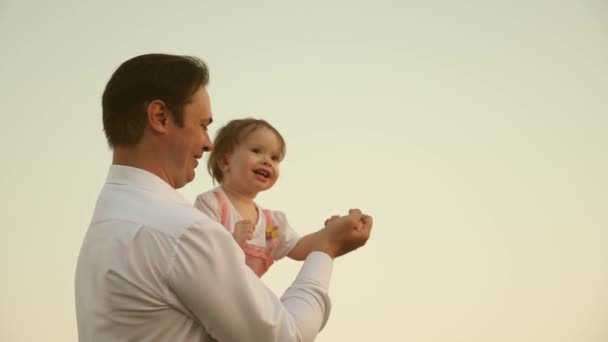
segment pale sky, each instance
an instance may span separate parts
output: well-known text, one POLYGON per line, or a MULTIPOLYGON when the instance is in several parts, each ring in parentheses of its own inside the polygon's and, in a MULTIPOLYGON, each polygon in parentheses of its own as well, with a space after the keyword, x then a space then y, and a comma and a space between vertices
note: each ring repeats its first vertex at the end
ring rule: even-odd
MULTIPOLYGON (((196 55, 208 62, 211 72, 210 92, 215 120, 213 131, 229 120, 249 115, 266 119, 280 129, 288 144, 279 184, 258 198, 260 205, 285 212, 294 228, 304 235, 317 229, 328 216, 357 206, 375 217, 374 233, 367 246, 336 261, 330 292, 333 304, 331 319, 316 341, 515 342, 604 342, 608 340, 608 5, 604 0, 574 1, 276 1, 240 2, 182 1, 176 2, 122 1, 86 2, 0 0, 0 95, 3 114, 1 198, 3 242, 0 251, 0 341, 76 341, 73 279, 77 255, 111 158, 102 132, 100 99, 104 85, 119 64, 135 55, 152 52, 196 55)), ((280 295, 299 270, 299 262, 281 261, 262 280, 280 295)), ((213 185, 203 166, 198 168, 197 179, 180 191, 190 200, 213 185)))

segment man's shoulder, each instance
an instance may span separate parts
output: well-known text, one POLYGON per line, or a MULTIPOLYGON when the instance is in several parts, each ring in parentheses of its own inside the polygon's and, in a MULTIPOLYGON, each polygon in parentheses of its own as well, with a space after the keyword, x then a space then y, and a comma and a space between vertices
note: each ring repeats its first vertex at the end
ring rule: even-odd
POLYGON ((114 221, 131 222, 176 237, 180 235, 187 229, 193 226, 196 222, 208 220, 206 216, 187 202, 180 202, 143 189, 130 186, 115 186, 111 184, 106 184, 99 196, 91 223, 106 221, 114 221))

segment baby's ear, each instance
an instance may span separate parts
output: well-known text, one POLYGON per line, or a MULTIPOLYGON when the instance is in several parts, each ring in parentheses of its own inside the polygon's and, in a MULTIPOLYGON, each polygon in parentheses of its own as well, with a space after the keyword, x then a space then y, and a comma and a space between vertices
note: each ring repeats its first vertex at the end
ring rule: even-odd
POLYGON ((225 155, 218 158, 217 162, 219 167, 222 172, 225 172, 229 170, 229 165, 228 156, 225 155))

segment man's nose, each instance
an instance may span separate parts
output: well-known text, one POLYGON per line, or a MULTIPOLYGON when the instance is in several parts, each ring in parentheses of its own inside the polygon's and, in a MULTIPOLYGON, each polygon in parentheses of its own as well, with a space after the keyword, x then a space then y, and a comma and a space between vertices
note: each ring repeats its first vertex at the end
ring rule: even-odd
POLYGON ((210 140, 208 143, 203 146, 203 150, 204 152, 208 152, 212 150, 214 146, 214 145, 210 140))

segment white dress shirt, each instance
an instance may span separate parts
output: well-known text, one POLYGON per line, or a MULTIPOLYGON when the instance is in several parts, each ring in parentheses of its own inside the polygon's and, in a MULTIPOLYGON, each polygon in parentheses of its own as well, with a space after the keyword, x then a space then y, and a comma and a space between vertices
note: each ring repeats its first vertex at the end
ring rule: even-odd
POLYGON ((111 165, 106 183, 101 192, 79 255, 75 278, 76 308, 79 341, 254 341, 259 342, 282 341, 313 341, 328 319, 331 305, 327 293, 333 265, 332 259, 324 253, 314 252, 309 255, 295 280, 279 300, 245 264, 242 251, 225 228, 196 209, 168 184, 155 175, 140 169, 125 166, 111 165))

